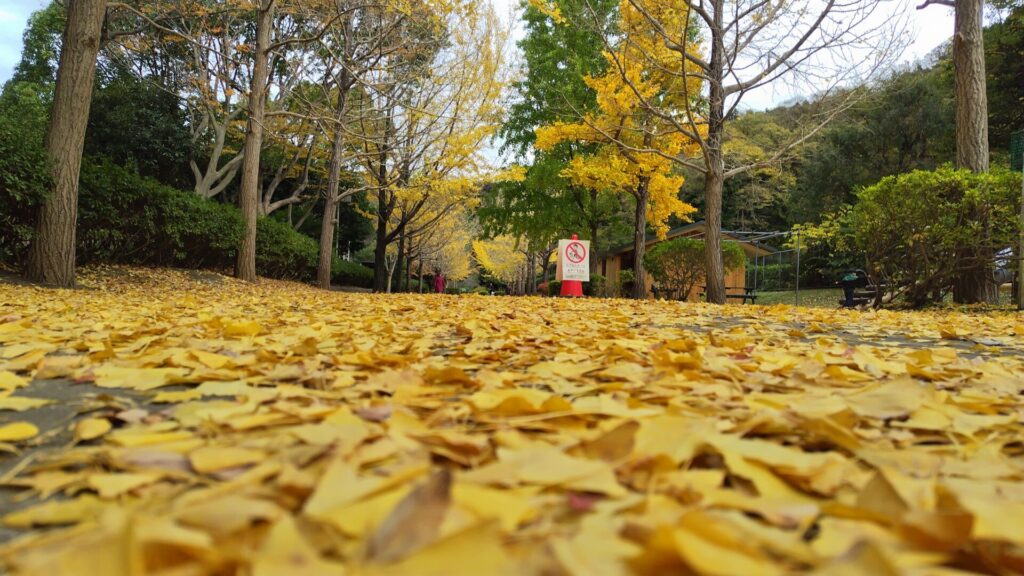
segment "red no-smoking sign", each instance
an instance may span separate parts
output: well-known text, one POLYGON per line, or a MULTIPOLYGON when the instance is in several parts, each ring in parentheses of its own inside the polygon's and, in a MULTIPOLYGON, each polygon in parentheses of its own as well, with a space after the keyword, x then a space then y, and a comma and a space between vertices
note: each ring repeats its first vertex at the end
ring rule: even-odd
POLYGON ((587 248, 583 243, 576 241, 568 244, 565 251, 566 258, 571 262, 575 264, 579 264, 585 261, 587 256, 587 248))
POLYGON ((559 243, 557 279, 561 281, 581 281, 586 282, 590 281, 589 267, 590 263, 589 245, 588 241, 575 239, 567 240, 562 239, 559 243))

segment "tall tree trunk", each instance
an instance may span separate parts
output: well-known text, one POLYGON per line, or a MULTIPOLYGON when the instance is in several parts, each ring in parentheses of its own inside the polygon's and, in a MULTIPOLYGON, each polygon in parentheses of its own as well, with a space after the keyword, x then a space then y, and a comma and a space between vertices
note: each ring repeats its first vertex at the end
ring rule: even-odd
POLYGON ((527 253, 527 268, 526 291, 527 295, 536 295, 536 253, 532 250, 527 253))
POLYGON ((644 260, 646 241, 646 213, 649 200, 649 177, 641 177, 637 190, 635 219, 634 224, 634 275, 635 279, 633 295, 637 299, 646 299, 647 294, 646 283, 646 274, 644 264, 644 260))
POLYGON ((406 250, 406 261, 404 285, 403 291, 407 293, 411 292, 411 278, 412 266, 413 266, 411 241, 408 241, 409 245, 406 250))
POLYGON ((347 74, 342 73, 343 79, 339 84, 339 90, 335 110, 335 132, 333 137, 323 219, 321 229, 317 278, 318 287, 329 291, 331 284, 331 267, 333 256, 337 251, 335 247, 336 226, 338 209, 340 182, 344 153, 344 136, 343 123, 347 93, 347 74))
POLYGON ((256 237, 257 233, 259 172, 263 133, 263 127, 269 69, 268 62, 271 33, 273 24, 276 0, 261 0, 257 24, 253 75, 250 86, 249 97, 249 115, 245 140, 239 203, 244 223, 244 233, 238 255, 236 267, 236 277, 246 281, 255 281, 257 277, 256 272, 256 237))
POLYGON ((374 292, 384 292, 387 287, 387 266, 385 262, 387 246, 387 226, 388 218, 386 214, 387 206, 384 197, 385 191, 381 190, 378 196, 378 207, 375 248, 374 253, 374 292))
MULTIPOLYGON (((983 33, 984 0, 955 0, 955 28, 953 49, 955 89, 956 159, 957 166, 977 173, 989 171, 988 120, 983 33)), ((992 263, 994 255, 991 249, 958 251, 957 258, 961 263, 969 263, 958 276, 954 285, 953 296, 956 303, 998 303, 998 288, 992 277, 992 263)), ((972 214, 973 218, 984 219, 983 207, 977 207, 972 214)))
POLYGON ((590 265, 590 275, 598 274, 598 259, 594 256, 597 249, 597 245, 599 228, 599 223, 597 210, 598 192, 596 189, 592 189, 590 194, 591 202, 591 217, 589 221, 590 227, 590 239, 591 244, 590 265))
POLYGON ((984 0, 956 0, 955 15, 955 28, 953 50, 955 91, 956 163, 959 168, 965 168, 977 173, 989 171, 988 116, 983 31, 984 0))
MULTIPOLYGON (((722 200, 724 180, 724 164, 722 154, 722 146, 724 126, 724 107, 725 101, 723 85, 724 61, 724 50, 721 35, 717 34, 713 38, 709 68, 708 134, 706 138, 705 161, 707 171, 705 175, 705 236, 706 292, 708 302, 723 305, 726 301, 726 295, 721 245, 722 211, 722 200)), ((722 29, 724 18, 724 8, 722 0, 717 0, 714 4, 714 21, 718 30, 722 29)))
POLYGON ((344 152, 344 135, 340 124, 336 129, 333 140, 328 182, 320 238, 317 283, 320 288, 329 290, 331 286, 331 267, 334 251, 335 226, 337 221, 338 203, 338 192, 340 185, 340 177, 344 152))
POLYGON ((51 160, 52 192, 38 212, 35 237, 29 251, 26 273, 30 279, 47 284, 62 287, 72 287, 75 283, 75 260, 77 209, 79 178, 84 142, 90 108, 94 75, 106 9, 106 0, 74 1, 69 3, 49 128, 45 144, 51 160))
POLYGON ((395 267, 392 275, 397 279, 396 291, 401 292, 402 288, 401 281, 404 275, 403 269, 406 245, 405 225, 403 223, 399 229, 399 239, 396 256, 395 267))
POLYGON ((422 255, 419 261, 418 274, 418 279, 419 283, 418 290, 421 295, 424 290, 423 262, 422 255))

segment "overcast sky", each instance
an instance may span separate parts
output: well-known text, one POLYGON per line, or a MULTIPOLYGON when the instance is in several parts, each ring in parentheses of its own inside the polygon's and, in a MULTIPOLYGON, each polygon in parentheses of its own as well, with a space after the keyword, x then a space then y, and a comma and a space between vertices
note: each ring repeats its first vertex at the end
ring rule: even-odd
MULTIPOLYGON (((4 0, 0 7, 0 84, 7 81, 20 57, 22 35, 28 18, 31 13, 47 4, 47 0, 4 0)), ((909 62, 921 58, 948 39, 951 35, 953 24, 952 9, 940 6, 932 6, 927 9, 916 12, 913 17, 914 28, 911 32, 915 39, 905 57, 909 62)), ((746 107, 757 108, 765 108, 789 97, 789 94, 778 94, 769 89, 764 89, 745 98, 746 107)), ((501 14, 510 14, 519 5, 519 0, 494 0, 501 14)), ((890 0, 890 10, 913 10, 914 2, 906 0, 890 0)))

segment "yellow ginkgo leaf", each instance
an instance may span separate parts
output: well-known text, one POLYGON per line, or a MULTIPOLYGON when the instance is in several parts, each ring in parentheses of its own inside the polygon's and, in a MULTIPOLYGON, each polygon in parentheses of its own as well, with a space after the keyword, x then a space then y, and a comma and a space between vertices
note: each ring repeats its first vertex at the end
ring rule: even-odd
POLYGON ((76 423, 74 429, 74 437, 76 441, 82 442, 96 439, 104 435, 112 429, 112 424, 107 418, 87 418, 76 423))
POLYGON ((265 460, 266 454, 260 450, 237 447, 225 446, 207 446, 192 451, 189 455, 190 462, 194 470, 204 474, 237 467, 255 464, 265 460))
POLYGON ((28 439, 34 437, 39 434, 39 430, 34 424, 27 422, 14 422, 6 425, 0 425, 0 441, 6 442, 19 441, 28 439))

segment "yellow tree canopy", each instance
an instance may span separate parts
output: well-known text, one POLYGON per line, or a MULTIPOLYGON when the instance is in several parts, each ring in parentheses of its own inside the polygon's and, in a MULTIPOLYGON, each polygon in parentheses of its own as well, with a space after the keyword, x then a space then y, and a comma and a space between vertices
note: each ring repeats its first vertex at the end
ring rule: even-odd
POLYGON ((677 198, 684 177, 674 173, 671 157, 698 154, 700 145, 681 131, 681 126, 702 128, 694 118, 690 105, 699 93, 701 85, 695 65, 682 62, 677 52, 666 47, 663 37, 649 25, 647 13, 670 29, 680 30, 679 43, 692 43, 686 2, 679 0, 649 0, 645 2, 622 0, 620 7, 621 41, 612 52, 604 53, 610 69, 598 77, 588 76, 584 80, 595 92, 599 111, 583 116, 579 122, 568 123, 560 122, 536 130, 536 148, 545 151, 563 142, 574 141, 601 145, 596 153, 574 159, 563 172, 564 176, 577 185, 620 193, 628 193, 639 197, 646 185, 648 197, 647 219, 662 237, 667 230, 670 216, 687 218, 697 209, 677 198), (665 108, 675 110, 673 117, 656 116, 641 105, 644 100, 658 102, 665 108))
POLYGON ((473 252, 477 262, 483 269, 496 278, 508 284, 516 281, 526 265, 526 256, 521 250, 517 249, 516 240, 510 236, 500 236, 490 240, 474 240, 472 244, 473 252))

